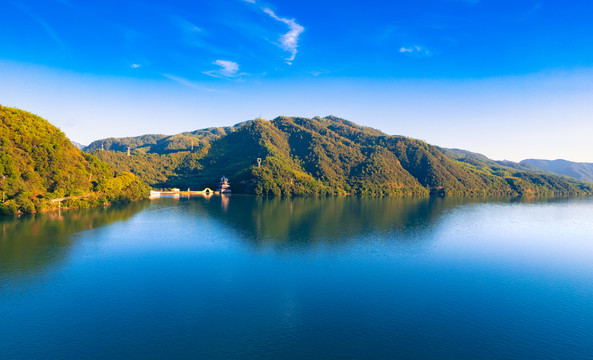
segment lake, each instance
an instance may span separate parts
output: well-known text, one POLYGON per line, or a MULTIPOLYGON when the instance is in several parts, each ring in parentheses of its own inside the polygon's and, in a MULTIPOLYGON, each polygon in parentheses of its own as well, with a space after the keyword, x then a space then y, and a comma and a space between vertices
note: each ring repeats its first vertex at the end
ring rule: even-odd
POLYGON ((120 206, 0 219, 0 359, 331 359, 593 359, 593 198, 521 201, 501 200, 485 201, 451 198, 360 198, 356 197, 273 199, 236 195, 221 197, 163 198, 120 206))

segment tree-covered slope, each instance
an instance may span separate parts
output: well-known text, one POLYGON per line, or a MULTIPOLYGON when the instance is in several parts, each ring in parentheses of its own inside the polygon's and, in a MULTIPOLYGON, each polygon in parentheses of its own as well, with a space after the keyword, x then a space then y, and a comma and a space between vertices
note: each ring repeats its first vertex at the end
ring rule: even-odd
MULTIPOLYGON (((441 149, 422 141, 400 136, 393 136, 334 117, 318 118, 279 117, 271 121, 258 119, 228 128, 212 128, 165 137, 148 147, 140 144, 129 157, 123 152, 94 150, 93 154, 111 164, 116 170, 133 172, 156 187, 176 187, 200 189, 214 186, 217 179, 223 175, 231 179, 233 190, 247 193, 285 195, 345 194, 394 195, 428 194, 493 195, 516 195, 528 193, 552 195, 589 194, 592 190, 591 185, 560 177, 512 169, 487 160, 462 155, 446 156, 441 149), (167 150, 172 140, 188 135, 194 144, 193 148, 185 146, 174 152, 167 150), (260 168, 257 164, 257 157, 263 160, 260 168)), ((122 144, 142 143, 141 139, 119 139, 122 144)), ((108 140, 101 140, 92 144, 95 150, 108 140)))
POLYGON ((132 174, 119 174, 115 176, 111 167, 90 154, 84 153, 75 147, 61 131, 42 118, 22 110, 0 106, 0 190, 3 196, 0 212, 34 212, 52 205, 51 199, 68 197, 70 206, 88 206, 99 203, 137 199, 146 195, 149 188, 132 174))

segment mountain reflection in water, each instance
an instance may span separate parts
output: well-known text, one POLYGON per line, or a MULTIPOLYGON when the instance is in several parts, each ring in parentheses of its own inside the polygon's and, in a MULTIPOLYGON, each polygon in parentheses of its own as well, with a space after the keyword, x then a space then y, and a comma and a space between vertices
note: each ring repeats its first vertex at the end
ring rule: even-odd
POLYGON ((176 215, 184 217, 193 222, 198 218, 208 218, 217 221, 220 225, 242 234, 241 239, 246 241, 248 246, 304 247, 316 243, 336 244, 354 241, 377 234, 390 235, 403 245, 423 238, 422 234, 431 231, 445 211, 468 201, 456 198, 371 198, 349 197, 319 198, 266 198, 250 196, 233 195, 227 196, 164 198, 111 207, 56 212, 20 217, 0 217, 0 275, 26 276, 42 272, 48 267, 55 267, 69 254, 77 234, 128 219, 144 211, 160 211, 174 206, 180 208, 176 215))
POLYGON ((459 199, 454 200, 438 198, 370 198, 348 197, 320 198, 260 198, 234 195, 228 198, 212 198, 206 201, 190 201, 188 205, 190 209, 214 218, 222 223, 239 231, 255 245, 305 246, 309 243, 321 242, 336 243, 350 241, 376 233, 398 235, 401 240, 412 234, 429 231, 445 211, 460 203, 459 199))
MULTIPOLYGON (((174 215, 193 223, 198 219, 212 219, 224 227, 240 234, 239 238, 249 246, 260 247, 298 248, 323 243, 335 245, 375 238, 388 239, 400 246, 411 246, 430 238, 428 234, 434 231, 443 215, 460 205, 481 202, 485 199, 424 197, 388 198, 343 197, 317 198, 267 198, 240 195, 224 196, 163 198, 152 201, 142 201, 125 205, 91 209, 73 210, 18 217, 0 217, 0 275, 10 273, 19 276, 42 271, 49 266, 54 266, 69 254, 75 236, 79 233, 126 220, 144 211, 160 211, 173 207, 178 210, 174 215)), ((509 203, 509 199, 487 199, 491 202, 509 203)), ((535 199, 516 199, 512 202, 527 202, 535 199)), ((538 200, 534 201, 563 201, 562 199, 538 200)))
POLYGON ((0 219, 0 359, 90 358, 243 359, 381 358, 474 359, 588 358, 593 352, 593 287, 590 280, 593 275, 593 199, 543 199, 377 198, 345 197, 323 198, 263 198, 233 194, 229 196, 163 198, 122 206, 0 219))

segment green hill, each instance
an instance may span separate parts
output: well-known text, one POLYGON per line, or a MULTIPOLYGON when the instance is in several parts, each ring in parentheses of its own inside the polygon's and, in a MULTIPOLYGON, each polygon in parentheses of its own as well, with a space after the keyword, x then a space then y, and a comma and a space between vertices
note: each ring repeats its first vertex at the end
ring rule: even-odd
POLYGON ((134 200, 146 196, 149 190, 148 186, 130 173, 119 172, 115 174, 112 168, 92 155, 79 151, 61 131, 42 118, 27 112, 13 108, 0 106, 0 190, 2 194, 0 213, 14 213, 19 211, 29 213, 39 211, 51 206, 59 206, 53 199, 64 198, 63 206, 72 207, 83 207, 121 201, 134 200))
POLYGON ((490 195, 513 196, 526 194, 549 195, 580 195, 593 193, 593 185, 558 176, 516 169, 462 154, 446 156, 441 149, 422 141, 401 136, 393 136, 334 117, 317 118, 279 117, 271 121, 259 119, 224 128, 212 128, 170 136, 145 137, 98 140, 85 149, 119 170, 132 172, 155 187, 175 187, 199 189, 214 186, 217 179, 224 175, 230 179, 235 192, 269 195, 322 195, 345 194, 388 195, 438 194, 445 195, 490 195), (257 164, 257 158, 262 158, 261 168, 257 164), (123 151, 131 148, 131 157, 123 151))

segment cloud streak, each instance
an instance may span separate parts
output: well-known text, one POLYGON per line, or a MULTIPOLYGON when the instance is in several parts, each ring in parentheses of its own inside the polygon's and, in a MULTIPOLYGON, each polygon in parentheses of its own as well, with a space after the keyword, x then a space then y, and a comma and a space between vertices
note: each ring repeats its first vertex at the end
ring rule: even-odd
POLYGON ((175 75, 164 73, 163 72, 162 76, 180 84, 193 89, 212 92, 216 91, 217 90, 205 87, 204 87, 196 83, 185 78, 180 77, 175 75))
POLYGON ((14 6, 21 10, 39 24, 44 30, 49 37, 53 39, 58 46, 63 50, 67 49, 62 39, 50 25, 46 21, 34 14, 18 2, 9 2, 14 6))
POLYGON ((402 46, 399 50, 400 53, 413 56, 420 57, 427 57, 432 56, 432 52, 428 49, 418 45, 408 47, 402 46))
POLYGON ((280 36, 280 43, 282 48, 287 51, 291 53, 290 57, 286 59, 287 63, 291 65, 295 58, 298 51, 298 44, 299 36, 304 32, 305 28, 297 23, 294 19, 290 19, 277 16, 274 11, 268 8, 262 8, 263 12, 267 14, 274 19, 288 25, 290 31, 280 36))

